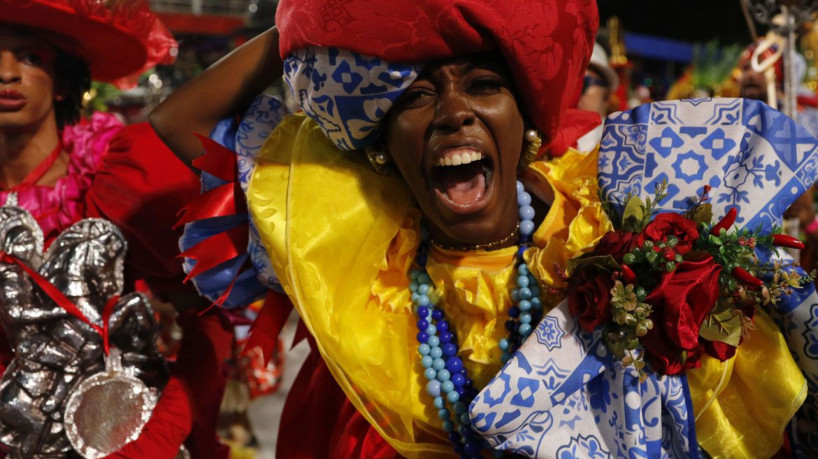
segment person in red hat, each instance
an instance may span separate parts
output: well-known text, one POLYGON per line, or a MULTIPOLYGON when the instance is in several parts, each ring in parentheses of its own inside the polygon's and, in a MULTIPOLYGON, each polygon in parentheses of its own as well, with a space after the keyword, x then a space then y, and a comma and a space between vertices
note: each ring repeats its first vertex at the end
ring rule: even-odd
POLYGON ((277 11, 277 28, 262 34, 170 96, 150 117, 155 129, 180 158, 201 170, 206 194, 190 208, 182 247, 201 292, 229 301, 254 290, 243 281, 261 279, 272 288, 253 333, 274 335, 293 303, 309 333, 313 351, 289 392, 278 436, 277 453, 280 457, 480 457, 483 445, 468 425, 467 402, 499 369, 508 347, 506 324, 519 244, 558 245, 550 233, 576 217, 583 204, 574 201, 569 190, 552 188, 547 177, 584 177, 576 155, 561 158, 565 166, 545 166, 545 151, 560 153, 599 122, 597 114, 575 110, 598 21, 595 2, 403 0, 388 2, 281 1, 277 11), (305 115, 287 116, 279 101, 255 96, 282 74, 305 115), (445 314, 411 301, 426 301, 430 280, 445 291, 445 314), (544 203, 522 190, 517 170, 531 174, 534 194, 549 196, 554 210, 546 215, 544 203), (245 212, 240 205, 220 205, 239 187, 247 193, 251 220, 235 220, 245 212), (193 132, 209 136, 238 154, 234 158, 210 142, 205 157, 193 132), (407 275, 413 259, 426 267, 428 274, 407 275), (236 265, 234 278, 216 280, 229 265, 236 265), (424 377, 433 364, 443 380, 424 377), (254 270, 241 271, 248 254, 254 270), (244 112, 241 123, 226 117, 244 112), (413 308, 431 316, 414 317, 413 308))
MULTIPOLYGON (((146 123, 125 127, 111 114, 95 113, 88 119, 79 119, 83 96, 93 79, 123 85, 132 84, 141 72, 157 64, 172 62, 177 43, 143 1, 101 2, 89 0, 0 0, 0 190, 0 202, 14 194, 20 206, 31 212, 43 229, 47 244, 63 230, 81 218, 96 217, 108 219, 121 228, 130 246, 124 273, 132 291, 137 281, 144 282, 156 297, 173 303, 182 313, 180 320, 186 333, 172 377, 141 437, 118 453, 118 457, 173 457, 191 432, 187 445, 194 457, 227 457, 227 451, 215 437, 215 423, 225 382, 219 367, 230 350, 231 335, 216 315, 197 316, 194 307, 207 304, 190 288, 181 284, 184 277, 176 257, 178 233, 170 228, 181 205, 199 192, 196 177, 173 157, 146 123)), ((2 337, 2 369, 13 354, 2 337)))

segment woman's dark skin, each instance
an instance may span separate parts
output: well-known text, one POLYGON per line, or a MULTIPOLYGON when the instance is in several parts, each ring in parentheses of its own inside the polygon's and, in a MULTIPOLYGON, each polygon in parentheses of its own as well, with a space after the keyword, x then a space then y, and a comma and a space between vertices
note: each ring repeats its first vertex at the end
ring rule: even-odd
POLYGON ((221 119, 244 111, 256 97, 282 75, 283 65, 278 52, 278 30, 271 28, 224 57, 190 82, 177 89, 150 114, 149 121, 159 136, 184 163, 193 169, 192 160, 203 154, 201 143, 192 133, 207 136, 221 119))
MULTIPOLYGON (((431 63, 396 103, 384 122, 384 132, 380 148, 390 155, 413 192, 422 210, 432 238, 441 244, 461 246, 496 242, 512 234, 517 224, 516 180, 519 161, 525 145, 523 141, 525 122, 514 95, 512 82, 499 54, 481 54, 431 63), (465 154, 480 156, 467 166, 444 166, 446 159, 465 154)), ((282 74, 283 64, 278 55, 278 32, 273 28, 234 51, 174 93, 151 114, 150 121, 164 142, 188 165, 203 152, 192 132, 207 136, 221 119, 242 112, 258 94, 282 74)), ((515 244, 517 238, 509 238, 505 245, 515 244)))
MULTIPOLYGON (((432 239, 445 245, 484 244, 501 240, 513 232, 518 221, 516 197, 516 174, 523 146, 524 120, 512 91, 512 84, 499 55, 474 55, 461 58, 445 60, 428 65, 418 79, 412 83, 390 111, 384 124, 384 146, 412 190, 422 210, 432 239)), ((516 242, 513 237, 508 244, 516 242)))

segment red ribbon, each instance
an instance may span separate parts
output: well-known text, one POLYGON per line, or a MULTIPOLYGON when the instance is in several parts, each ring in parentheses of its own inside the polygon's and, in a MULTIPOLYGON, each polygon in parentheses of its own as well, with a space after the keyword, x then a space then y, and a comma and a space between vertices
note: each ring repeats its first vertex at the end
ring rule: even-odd
POLYGON ((44 293, 67 312, 92 327, 103 339, 104 350, 106 354, 109 354, 109 338, 108 334, 109 320, 115 305, 119 299, 119 295, 110 298, 103 309, 102 322, 103 320, 103 327, 99 327, 90 321, 75 304, 50 282, 19 259, 5 252, 0 252, 0 262, 10 264, 15 264, 24 270, 38 286, 42 289, 44 293))
POLYGON ((196 134, 205 149, 205 155, 199 157, 193 160, 193 165, 199 169, 209 173, 226 182, 233 182, 236 178, 236 157, 235 153, 210 138, 196 134))
MULTIPOLYGON (((229 183, 213 189, 194 199, 179 212, 183 214, 173 227, 175 229, 193 221, 204 220, 209 218, 233 215, 238 214, 235 189, 237 184, 229 183)), ((246 209, 241 209, 242 212, 246 212, 246 209)))

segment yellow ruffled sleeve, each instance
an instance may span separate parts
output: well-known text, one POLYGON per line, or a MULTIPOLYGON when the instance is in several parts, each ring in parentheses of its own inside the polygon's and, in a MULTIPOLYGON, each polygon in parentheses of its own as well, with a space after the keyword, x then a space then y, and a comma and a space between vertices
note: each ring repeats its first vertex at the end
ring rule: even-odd
MULTIPOLYGON (((598 150, 586 154, 570 148, 563 156, 549 161, 535 161, 529 166, 529 170, 543 185, 548 187, 553 197, 553 203, 543 222, 532 237, 536 247, 525 252, 525 258, 537 278, 545 285, 557 290, 566 288, 564 269, 568 260, 593 249, 602 236, 613 229, 611 222, 600 203, 597 176, 598 150)), ((543 302, 548 306, 554 306, 564 298, 560 294, 552 295, 547 292, 543 302)))
POLYGON ((302 115, 293 115, 282 121, 263 146, 248 189, 249 209, 283 287, 294 304, 334 377, 352 403, 393 447, 406 457, 441 457, 450 455, 451 451, 433 406, 420 401, 425 392, 425 381, 418 367, 415 321, 410 306, 407 272, 418 246, 417 227, 419 213, 411 207, 411 195, 402 180, 376 175, 362 155, 337 150, 314 122, 302 115))
POLYGON ((773 456, 782 446, 784 430, 807 396, 807 385, 806 380, 792 357, 783 336, 774 322, 765 312, 757 308, 754 315, 752 329, 737 349, 734 357, 723 363, 707 355, 702 356, 701 367, 687 371, 688 381, 696 419, 696 431, 699 444, 714 458, 740 458, 755 457, 760 458, 773 456))

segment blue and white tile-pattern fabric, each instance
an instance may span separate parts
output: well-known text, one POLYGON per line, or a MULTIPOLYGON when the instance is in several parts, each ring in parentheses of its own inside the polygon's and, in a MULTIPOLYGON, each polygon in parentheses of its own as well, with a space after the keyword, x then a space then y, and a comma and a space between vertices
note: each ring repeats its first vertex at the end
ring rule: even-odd
POLYGON ((335 48, 309 47, 296 52, 284 59, 284 78, 299 105, 323 130, 335 146, 343 150, 356 150, 376 142, 379 123, 397 99, 418 76, 423 66, 390 63, 378 58, 335 48))
POLYGON ((600 148, 599 169, 600 188, 604 191, 604 197, 621 207, 628 192, 643 198, 652 196, 656 184, 665 180, 669 183, 668 196, 660 208, 671 211, 684 211, 706 184, 713 188, 710 194, 714 216, 722 217, 730 207, 738 207, 738 226, 768 231, 780 224, 783 211, 814 182, 818 163, 816 139, 797 123, 760 101, 737 99, 698 99, 692 100, 658 102, 610 115, 606 121, 600 148))
POLYGON ((530 337, 504 368, 480 393, 470 407, 473 428, 486 438, 492 447, 538 458, 603 458, 626 457, 676 458, 698 457, 689 396, 684 377, 657 377, 653 375, 640 384, 637 372, 613 360, 602 342, 600 329, 592 334, 582 332, 563 301, 542 320, 530 337))
MULTIPOLYGON (((223 306, 228 308, 245 306, 264 295, 268 287, 280 291, 281 287, 272 267, 268 255, 259 238, 258 232, 248 214, 240 214, 195 221, 186 225, 179 245, 183 251, 214 235, 249 222, 249 239, 247 253, 192 278, 193 283, 201 294, 211 301, 216 301, 229 287, 235 276, 237 280, 223 306), (253 267, 236 275, 242 268, 248 256, 253 267)), ((236 152, 237 158, 238 180, 241 188, 246 194, 256 158, 264 142, 274 129, 289 112, 281 101, 272 96, 261 95, 251 105, 239 123, 231 118, 221 121, 211 134, 211 138, 230 150, 236 152)), ((222 180, 206 172, 201 172, 202 193, 225 184, 222 180)), ((185 272, 190 272, 195 262, 191 259, 184 259, 185 272)))
MULTIPOLYGON (((531 457, 549 458, 576 457, 695 457, 699 455, 685 376, 651 376, 641 385, 630 369, 612 361, 599 340, 599 329, 592 335, 580 330, 564 302, 544 317, 532 336, 473 402, 470 411, 475 428, 495 447, 517 451, 531 457)), ((668 181, 668 196, 659 206, 662 211, 684 212, 706 184, 712 187, 710 194, 715 219, 722 217, 730 207, 738 207, 737 227, 770 229, 780 225, 783 211, 815 181, 818 162, 818 141, 792 120, 761 102, 732 99, 706 99, 654 103, 611 115, 606 122, 599 154, 599 183, 604 198, 620 208, 629 193, 643 198, 652 197, 657 183, 668 181)), ((818 390, 818 297, 811 283, 782 302, 770 313, 778 322, 795 358, 809 382, 811 392, 818 390)), ((793 444, 814 450, 815 434, 793 438, 793 444)), ((804 414, 816 411, 805 406, 804 414)))

